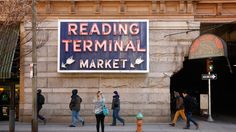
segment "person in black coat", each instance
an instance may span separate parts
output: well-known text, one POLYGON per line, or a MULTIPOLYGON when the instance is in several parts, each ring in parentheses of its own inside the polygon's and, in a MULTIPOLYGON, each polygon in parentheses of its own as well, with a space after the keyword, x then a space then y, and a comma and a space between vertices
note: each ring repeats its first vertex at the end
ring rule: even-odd
POLYGON ((44 105, 45 101, 45 97, 41 94, 42 92, 41 88, 40 90, 39 88, 37 91, 37 114, 38 118, 44 122, 44 126, 46 123, 46 118, 39 114, 40 110, 41 110, 43 105, 44 105))
POLYGON ((123 125, 124 127, 125 123, 125 120, 123 119, 119 116, 120 106, 120 100, 119 95, 117 91, 112 92, 114 93, 113 99, 112 102, 113 118, 113 120, 111 126, 116 126, 116 119, 118 119, 123 125))
POLYGON ((72 117, 72 124, 68 127, 76 127, 78 122, 79 121, 80 121, 82 126, 84 126, 84 122, 85 123, 82 117, 81 118, 79 111, 80 113, 80 107, 82 100, 82 98, 78 95, 76 94, 78 93, 77 89, 73 89, 72 92, 71 100, 69 106, 69 107, 72 112, 71 119, 72 117))
POLYGON ((189 129, 190 127, 190 122, 192 122, 196 127, 197 130, 199 127, 198 123, 192 119, 192 111, 193 107, 192 109, 193 103, 192 105, 193 101, 193 100, 191 96, 186 93, 188 92, 183 92, 182 95, 183 93, 184 101, 185 113, 187 118, 187 122, 185 127, 183 128, 185 129, 189 129))

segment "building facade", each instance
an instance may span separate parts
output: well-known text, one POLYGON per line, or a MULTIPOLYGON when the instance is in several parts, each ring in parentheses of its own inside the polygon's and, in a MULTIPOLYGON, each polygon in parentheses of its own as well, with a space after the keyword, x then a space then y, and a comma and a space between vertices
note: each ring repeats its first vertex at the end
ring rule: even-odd
MULTIPOLYGON (((92 0, 88 1, 84 0, 40 0, 37 4, 37 15, 39 22, 39 32, 36 37, 46 42, 41 47, 37 49, 37 88, 41 89, 46 98, 46 101, 41 113, 46 116, 49 122, 70 122, 70 113, 69 104, 72 89, 78 89, 79 94, 83 100, 81 108, 81 115, 85 118, 86 122, 95 122, 94 112, 93 111, 94 105, 93 100, 98 90, 103 91, 106 101, 106 105, 110 107, 114 89, 119 92, 121 99, 121 109, 120 114, 124 117, 127 122, 135 122, 135 117, 138 112, 142 112, 144 116, 145 122, 169 122, 171 118, 170 101, 170 78, 183 67, 183 61, 188 55, 192 41, 200 35, 200 25, 203 23, 226 23, 234 21, 236 17, 236 1, 230 0, 136 0, 92 0), (91 20, 142 20, 144 19, 149 21, 149 73, 108 73, 104 72, 94 73, 60 73, 57 71, 58 51, 58 19, 91 20)), ((32 90, 29 65, 32 61, 31 53, 22 59, 20 78, 20 114, 19 112, 20 121, 30 121, 32 114, 32 90)), ((22 23, 20 29, 22 37, 26 33, 31 31, 31 23, 22 23)), ((21 55, 31 48, 31 42, 29 42, 21 48, 21 55)), ((106 122, 111 122, 111 115, 106 120, 106 122)))

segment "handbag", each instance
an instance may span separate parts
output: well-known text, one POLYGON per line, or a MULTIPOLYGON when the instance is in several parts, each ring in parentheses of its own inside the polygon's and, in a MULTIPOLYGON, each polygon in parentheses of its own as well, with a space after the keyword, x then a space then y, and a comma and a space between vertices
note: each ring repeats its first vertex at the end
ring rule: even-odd
POLYGON ((104 104, 103 110, 103 114, 106 116, 110 115, 109 114, 109 110, 104 104))

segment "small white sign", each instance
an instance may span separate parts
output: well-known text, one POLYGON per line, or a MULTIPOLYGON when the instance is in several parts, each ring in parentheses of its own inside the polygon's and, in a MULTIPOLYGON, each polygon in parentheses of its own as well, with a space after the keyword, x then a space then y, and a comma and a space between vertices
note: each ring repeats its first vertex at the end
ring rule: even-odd
POLYGON ((33 78, 33 63, 30 63, 30 78, 33 78))
POLYGON ((217 78, 217 74, 202 74, 202 80, 209 80, 207 79, 216 80, 217 78))
POLYGON ((201 110, 206 109, 208 109, 208 94, 200 94, 200 108, 201 110))

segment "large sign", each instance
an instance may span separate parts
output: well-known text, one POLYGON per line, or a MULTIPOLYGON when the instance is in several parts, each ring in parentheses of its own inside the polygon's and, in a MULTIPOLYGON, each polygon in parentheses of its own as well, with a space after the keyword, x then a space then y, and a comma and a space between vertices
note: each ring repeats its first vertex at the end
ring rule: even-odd
POLYGON ((103 21, 95 20, 59 20, 58 25, 58 72, 115 72, 138 73, 147 73, 149 70, 149 29, 149 24, 148 20, 101 20, 103 21))

